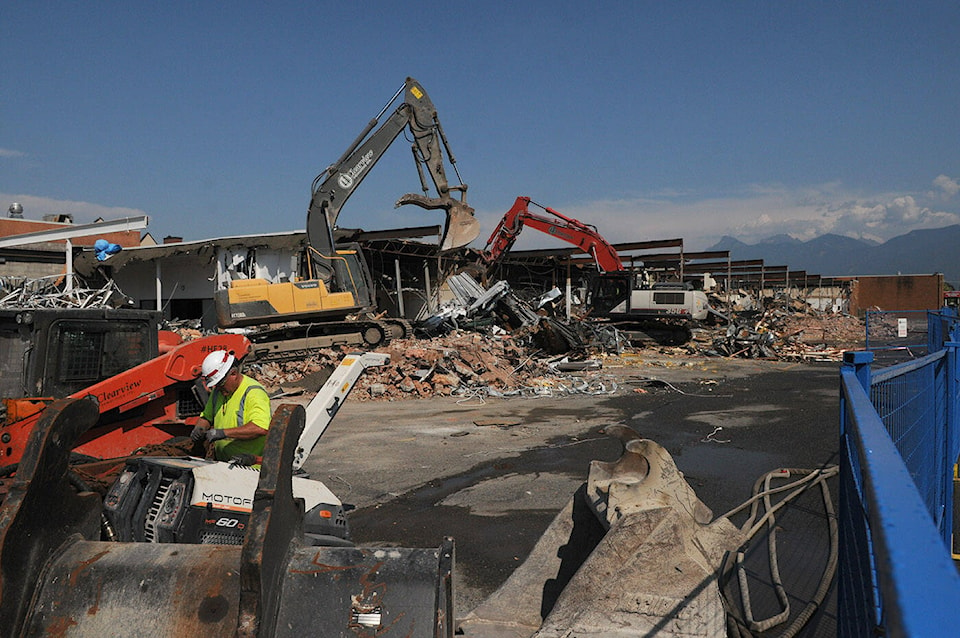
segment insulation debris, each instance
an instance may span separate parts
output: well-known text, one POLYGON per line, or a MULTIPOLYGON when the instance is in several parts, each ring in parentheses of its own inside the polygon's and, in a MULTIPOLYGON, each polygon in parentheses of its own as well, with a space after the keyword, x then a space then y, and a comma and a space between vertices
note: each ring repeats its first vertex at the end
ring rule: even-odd
POLYGON ((505 281, 496 282, 487 289, 482 286, 467 273, 460 273, 447 278, 446 283, 453 296, 451 300, 443 304, 438 312, 422 321, 420 327, 421 331, 429 335, 443 334, 462 326, 476 326, 489 325, 496 321, 505 321, 512 328, 535 326, 541 318, 525 304, 520 302, 510 291, 509 284, 505 281))

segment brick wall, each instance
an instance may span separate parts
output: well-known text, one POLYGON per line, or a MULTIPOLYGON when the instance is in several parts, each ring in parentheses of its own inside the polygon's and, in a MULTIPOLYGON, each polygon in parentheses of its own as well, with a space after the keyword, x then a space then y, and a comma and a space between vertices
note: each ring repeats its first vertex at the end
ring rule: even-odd
POLYGON ((939 273, 929 275, 861 276, 852 279, 851 284, 850 313, 862 317, 865 310, 936 310, 943 306, 943 275, 939 273))
POLYGON ((6 277, 34 279, 65 273, 65 268, 64 264, 35 263, 11 261, 4 263, 0 263, 0 277, 6 277))
MULTIPOLYGON (((61 223, 11 218, 0 218, 0 238, 13 237, 17 235, 44 231, 68 229, 74 225, 61 223)), ((90 235, 71 239, 73 246, 91 247, 97 239, 104 239, 109 242, 117 244, 123 247, 134 247, 140 245, 140 231, 118 231, 107 233, 90 235)), ((65 243, 61 240, 58 244, 65 243)))

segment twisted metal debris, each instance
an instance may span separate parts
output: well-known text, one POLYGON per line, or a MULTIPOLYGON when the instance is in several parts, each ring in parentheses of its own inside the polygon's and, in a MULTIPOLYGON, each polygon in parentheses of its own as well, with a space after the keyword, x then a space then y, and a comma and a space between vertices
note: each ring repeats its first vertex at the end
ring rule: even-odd
POLYGON ((74 282, 82 285, 68 290, 65 275, 59 274, 35 279, 20 277, 0 277, 0 308, 116 308, 129 305, 129 299, 123 294, 112 280, 99 289, 82 288, 83 282, 74 277, 74 282))
POLYGON ((617 393, 620 386, 613 377, 598 377, 589 379, 575 376, 552 378, 549 382, 533 385, 525 385, 509 390, 498 390, 490 386, 460 386, 453 391, 451 395, 461 397, 461 401, 475 399, 483 403, 485 398, 514 398, 518 397, 527 398, 554 398, 577 395, 612 395, 617 393))

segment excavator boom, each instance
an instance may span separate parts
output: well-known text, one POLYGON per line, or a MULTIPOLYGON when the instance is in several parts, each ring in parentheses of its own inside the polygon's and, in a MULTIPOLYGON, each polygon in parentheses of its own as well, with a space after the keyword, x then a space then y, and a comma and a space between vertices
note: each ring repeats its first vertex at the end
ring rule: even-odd
POLYGON ((255 349, 259 358, 266 350, 275 358, 287 358, 301 351, 344 344, 375 349, 394 336, 406 336, 406 327, 387 321, 362 319, 362 315, 376 311, 376 291, 359 244, 335 244, 334 231, 343 206, 402 131, 409 135, 423 193, 402 195, 395 205, 413 204, 428 210, 444 209, 446 215, 439 250, 447 251, 467 245, 479 234, 479 224, 465 201, 466 185, 461 182, 452 186, 447 179, 444 154, 456 171, 455 162, 431 100, 418 82, 410 77, 368 124, 336 162, 314 179, 307 217, 307 245, 294 273, 252 269, 254 276, 231 276, 214 294, 218 323, 222 328, 296 322, 300 326, 258 331, 255 349), (404 100, 383 122, 379 121, 402 93, 404 100), (427 168, 437 196, 428 196, 430 189, 422 168, 427 168))
POLYGON ((491 235, 487 242, 483 257, 489 267, 496 264, 511 248, 524 226, 529 226, 574 245, 594 258, 600 272, 613 272, 625 270, 616 249, 597 232, 596 228, 564 215, 548 207, 540 206, 527 197, 520 196, 516 199, 514 204, 501 220, 491 235), (530 203, 538 206, 551 215, 550 217, 534 213, 529 210, 530 203))
POLYGON ((398 200, 397 205, 412 204, 428 209, 445 209, 447 218, 440 244, 442 252, 468 245, 479 233, 479 224, 473 216, 473 210, 465 202, 466 184, 449 185, 444 166, 444 148, 455 171, 455 159, 450 151, 433 103, 424 89, 415 79, 407 77, 404 86, 391 99, 376 118, 372 119, 343 155, 315 179, 307 222, 308 241, 314 250, 325 256, 334 255, 333 231, 343 205, 402 131, 408 128, 413 139, 412 149, 425 195, 429 189, 421 169, 426 166, 438 196, 430 199, 424 195, 406 195, 398 200), (373 131, 382 116, 402 92, 405 99, 377 130, 373 131), (450 194, 459 190, 460 198, 455 200, 450 194))

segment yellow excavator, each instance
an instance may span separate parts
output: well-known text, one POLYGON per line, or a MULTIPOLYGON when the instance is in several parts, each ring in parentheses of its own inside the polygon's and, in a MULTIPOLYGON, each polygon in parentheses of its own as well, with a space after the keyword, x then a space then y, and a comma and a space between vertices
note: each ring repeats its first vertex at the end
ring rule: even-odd
POLYGON ((336 245, 333 232, 342 207, 402 131, 407 131, 423 192, 402 195, 395 206, 410 204, 429 210, 445 210, 446 217, 439 243, 440 253, 467 246, 479 233, 479 224, 465 200, 467 185, 461 181, 452 152, 431 99, 418 81, 410 77, 354 140, 340 158, 314 179, 307 218, 307 246, 293 275, 277 281, 259 277, 240 277, 226 281, 214 296, 219 326, 226 328, 299 322, 299 326, 261 332, 251 336, 256 357, 283 355, 276 350, 296 352, 340 343, 373 348, 402 333, 401 321, 346 318, 376 310, 373 283, 358 243, 336 245), (446 174, 445 155, 457 175, 457 184, 450 184, 446 174), (381 118, 403 93, 403 100, 378 129, 381 118), (436 196, 427 196, 431 191, 423 169, 429 173, 436 196))

